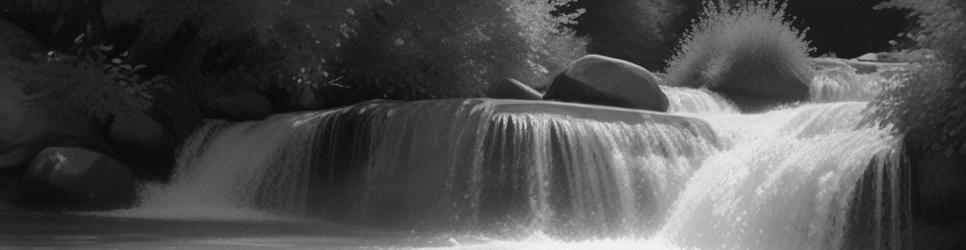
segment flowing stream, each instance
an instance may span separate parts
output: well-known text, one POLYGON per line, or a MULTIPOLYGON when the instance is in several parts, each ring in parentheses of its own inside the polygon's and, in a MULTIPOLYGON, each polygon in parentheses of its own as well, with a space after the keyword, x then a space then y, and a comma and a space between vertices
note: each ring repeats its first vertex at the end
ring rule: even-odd
POLYGON ((254 222, 258 223, 304 221, 371 227, 394 231, 436 235, 446 240, 416 246, 469 249, 584 249, 588 248, 611 249, 785 249, 904 248, 910 244, 904 231, 908 224, 908 194, 900 140, 886 130, 861 122, 867 102, 890 80, 876 75, 859 75, 852 72, 821 72, 812 83, 813 101, 755 114, 741 114, 734 105, 711 91, 662 87, 671 101, 671 114, 563 103, 474 99, 407 102, 375 101, 335 110, 277 115, 260 122, 232 123, 211 120, 182 147, 175 176, 167 184, 144 184, 137 207, 99 214, 112 217, 175 221, 254 222))

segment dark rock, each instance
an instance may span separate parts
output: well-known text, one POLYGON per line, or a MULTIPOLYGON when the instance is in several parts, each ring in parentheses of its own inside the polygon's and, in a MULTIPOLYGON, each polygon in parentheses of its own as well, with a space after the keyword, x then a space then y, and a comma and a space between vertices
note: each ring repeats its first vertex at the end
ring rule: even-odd
POLYGON ((0 173, 6 173, 19 172, 24 166, 24 162, 28 160, 28 159, 32 159, 33 155, 29 150, 23 149, 14 149, 4 154, 0 155, 0 173))
POLYGON ((669 106, 669 100, 659 87, 657 78, 650 71, 626 61, 597 55, 588 55, 577 60, 564 71, 556 77, 544 96, 545 100, 558 100, 568 102, 585 103, 666 112, 669 106))
POLYGON ((132 169, 135 175, 142 179, 165 180, 171 173, 173 169, 176 143, 174 137, 166 128, 149 116, 139 112, 130 111, 116 115, 110 126, 108 135, 120 160, 137 167, 132 169))
POLYGON ((268 99, 259 93, 244 86, 231 86, 223 84, 218 84, 207 86, 201 89, 200 104, 206 116, 214 118, 222 118, 234 120, 258 120, 263 119, 270 115, 272 110, 272 106, 268 99))
POLYGON ((0 157, 0 169, 19 171, 26 167, 37 152, 49 146, 82 146, 106 150, 107 148, 100 136, 100 125, 98 121, 89 115, 82 109, 72 104, 58 100, 54 100, 43 102, 29 102, 30 98, 24 95, 22 91, 22 83, 15 80, 17 71, 33 65, 15 58, 0 58, 0 157))
POLYGON ((169 132, 160 124, 150 117, 142 113, 131 111, 116 115, 109 128, 109 135, 111 140, 115 146, 138 151, 150 154, 161 154, 173 150, 174 146, 174 140, 169 132))
POLYGON ((203 116, 201 108, 195 91, 185 84, 169 79, 164 83, 172 88, 172 91, 160 91, 155 94, 156 100, 151 110, 146 113, 148 115, 171 132, 174 137, 176 144, 186 139, 202 124, 203 116))
POLYGON ((23 60, 27 60, 31 59, 30 53, 39 53, 43 51, 43 47, 40 41, 24 30, 0 18, 0 58, 9 57, 17 58, 23 60))
POLYGON ((24 174, 21 189, 24 201, 29 205, 34 206, 74 209, 112 209, 122 207, 131 203, 135 197, 135 183, 130 169, 125 165, 110 157, 100 153, 80 148, 68 148, 52 147, 43 150, 36 158, 24 174))
POLYGON ((489 89, 487 96, 491 98, 510 99, 533 100, 539 100, 543 98, 542 94, 530 87, 514 79, 506 78, 491 86, 489 89))
POLYGON ((0 208, 15 206, 20 205, 20 192, 18 186, 17 180, 13 176, 5 175, 0 172, 0 208))

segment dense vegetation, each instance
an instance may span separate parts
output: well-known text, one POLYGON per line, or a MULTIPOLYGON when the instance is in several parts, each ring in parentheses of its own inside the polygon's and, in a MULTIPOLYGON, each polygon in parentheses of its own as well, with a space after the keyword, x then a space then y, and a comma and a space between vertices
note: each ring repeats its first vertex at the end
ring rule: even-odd
POLYGON ((669 61, 667 82, 671 85, 697 87, 707 85, 715 86, 715 81, 732 81, 745 82, 773 74, 778 66, 785 67, 778 70, 795 74, 801 74, 803 79, 810 79, 810 71, 808 67, 808 54, 811 50, 802 33, 792 27, 791 22, 785 15, 785 6, 772 1, 763 1, 750 4, 732 4, 727 1, 707 1, 698 21, 686 35, 682 41, 679 50, 669 61))
POLYGON ((943 152, 947 155, 957 153, 966 153, 966 92, 966 2, 955 0, 932 0, 928 1, 894 0, 882 6, 912 9, 919 20, 920 27, 912 32, 913 37, 920 47, 932 50, 934 57, 909 70, 901 83, 888 90, 873 103, 872 116, 889 124, 893 124, 898 131, 903 133, 914 132, 909 136, 919 144, 930 150, 943 152))
POLYGON ((538 1, 534 0, 467 1, 424 0, 420 1, 318 0, 274 1, 251 0, 235 1, 167 1, 133 0, 75 1, 17 0, 4 3, 1 8, 19 10, 5 15, 12 20, 31 20, 32 16, 55 16, 50 23, 37 24, 41 39, 56 52, 40 58, 43 66, 21 77, 31 83, 33 93, 43 93, 47 97, 72 100, 102 118, 127 106, 141 111, 151 104, 153 93, 160 90, 185 89, 187 94, 211 84, 254 89, 270 95, 289 108, 315 108, 352 103, 374 98, 414 99, 479 96, 490 82, 512 77, 534 85, 544 84, 550 75, 581 55, 586 42, 564 25, 572 24, 581 12, 561 12, 556 10, 573 0, 538 1), (313 98, 293 103, 306 95, 313 98))

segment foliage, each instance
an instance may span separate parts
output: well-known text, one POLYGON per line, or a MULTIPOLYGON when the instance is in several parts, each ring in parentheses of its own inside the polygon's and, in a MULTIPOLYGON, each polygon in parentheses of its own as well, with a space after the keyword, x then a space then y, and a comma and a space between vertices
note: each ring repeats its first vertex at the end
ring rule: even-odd
POLYGON ((579 35, 585 35, 591 38, 587 48, 589 53, 605 55, 626 60, 652 70, 663 70, 666 66, 666 60, 671 56, 678 41, 701 9, 701 0, 616 0, 606 1, 584 0, 576 3, 572 8, 583 8, 587 11, 577 19, 578 23, 573 26, 579 35))
POLYGON ((562 25, 572 23, 578 14, 553 16, 552 12, 556 7, 567 4, 570 0, 507 0, 485 1, 418 0, 377 3, 361 15, 359 28, 356 35, 349 41, 342 57, 347 87, 393 99, 416 99, 479 96, 488 84, 506 77, 512 77, 531 84, 542 85, 549 81, 550 73, 561 69, 573 59, 583 54, 584 41, 574 38, 573 33, 562 25))
POLYGON ((785 17, 784 5, 769 1, 752 1, 736 4, 725 1, 707 1, 704 5, 704 11, 700 14, 699 19, 683 39, 677 52, 669 62, 667 83, 670 85, 695 87, 707 84, 712 81, 732 77, 725 74, 733 67, 739 67, 740 71, 753 70, 767 70, 754 65, 779 65, 809 80, 810 70, 808 64, 808 54, 811 50, 802 33, 791 27, 791 21, 785 17))
POLYGON ((966 154, 966 97, 966 58, 966 3, 956 0, 932 0, 926 1, 894 0, 881 7, 911 8, 919 19, 919 29, 912 34, 920 47, 933 50, 936 55, 935 60, 923 62, 909 70, 901 83, 887 90, 872 103, 870 117, 878 121, 894 125, 898 132, 905 133, 916 131, 915 140, 931 150, 944 152, 948 155, 958 152, 966 154))
POLYGON ((100 119, 106 119, 112 115, 128 110, 142 111, 151 107, 154 98, 152 93, 159 90, 169 90, 162 82, 165 77, 159 76, 146 80, 139 72, 147 66, 141 65, 132 65, 124 63, 123 58, 114 58, 107 61, 107 56, 103 53, 111 51, 112 47, 102 46, 90 50, 77 56, 50 51, 44 58, 40 66, 19 75, 17 78, 28 84, 24 86, 27 94, 31 95, 31 99, 39 102, 57 100, 66 100, 85 109, 92 115, 100 119))
POLYGON ((584 41, 574 38, 573 32, 566 28, 580 13, 555 13, 558 7, 568 4, 574 0, 549 0, 446 1, 438 0, 380 1, 372 0, 294 0, 278 1, 244 0, 194 1, 111 0, 107 9, 108 23, 137 24, 151 40, 169 37, 180 28, 195 31, 195 41, 205 48, 218 48, 188 56, 206 59, 204 72, 211 81, 249 84, 260 90, 282 89, 290 93, 310 88, 322 93, 327 106, 377 98, 414 99, 466 96, 476 96, 490 82, 506 77, 512 77, 538 85, 547 81, 548 74, 565 66, 572 59, 583 54, 584 41))

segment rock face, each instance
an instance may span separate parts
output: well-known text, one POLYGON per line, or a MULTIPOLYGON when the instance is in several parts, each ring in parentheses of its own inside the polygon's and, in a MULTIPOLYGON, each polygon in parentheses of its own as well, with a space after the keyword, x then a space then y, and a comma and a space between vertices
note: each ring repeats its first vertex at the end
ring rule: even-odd
POLYGON ((142 113, 130 111, 116 115, 109 129, 109 135, 111 140, 117 147, 130 149, 152 154, 159 154, 173 150, 174 144, 174 140, 169 132, 160 124, 150 117, 142 113))
POLYGON ((526 85, 514 79, 506 78, 491 86, 488 92, 487 96, 491 98, 508 99, 533 100, 538 100, 542 99, 543 95, 529 86, 526 85))
POLYGON ((200 104, 206 116, 216 118, 223 118, 235 120, 258 120, 263 119, 271 114, 272 106, 268 99, 257 92, 248 88, 221 86, 216 85, 214 86, 207 86, 201 89, 200 104))
POLYGON ((117 208, 130 203, 135 196, 135 184, 134 179, 129 168, 116 160, 100 153, 80 148, 68 148, 52 147, 43 150, 36 158, 24 174, 21 189, 24 201, 30 205, 77 209, 108 209, 117 208))
POLYGON ((41 52, 43 48, 39 41, 27 32, 1 18, 0 19, 0 58, 8 57, 12 57, 20 59, 29 59, 31 53, 41 52))
POLYGON ((116 115, 109 128, 108 137, 119 159, 138 168, 132 169, 135 175, 141 178, 163 180, 170 176, 174 163, 176 141, 173 135, 163 126, 153 118, 143 113, 131 111, 116 115))
POLYGON ((659 87, 657 79, 652 73, 641 67, 626 61, 597 55, 588 55, 577 60, 566 70, 556 77, 543 98, 549 100, 604 105, 619 107, 666 112, 669 106, 669 100, 659 87))
POLYGON ((101 149, 105 147, 100 135, 100 127, 98 122, 83 110, 69 103, 55 100, 43 103, 30 103, 26 102, 29 98, 22 93, 22 84, 15 80, 18 71, 33 64, 13 58, 0 58, 0 168, 15 171, 20 171, 30 163, 36 153, 48 146, 82 146, 101 149))

